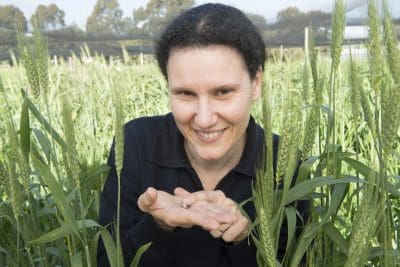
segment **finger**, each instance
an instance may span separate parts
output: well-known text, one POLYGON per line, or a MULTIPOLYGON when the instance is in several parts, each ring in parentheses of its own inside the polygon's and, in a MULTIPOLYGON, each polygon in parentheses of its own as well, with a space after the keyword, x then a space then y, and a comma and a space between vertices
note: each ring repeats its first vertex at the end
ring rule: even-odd
POLYGON ((235 222, 236 220, 236 216, 234 214, 228 213, 218 213, 213 217, 221 224, 231 224, 235 222))
POLYGON ((232 225, 230 224, 222 224, 218 229, 212 230, 211 229, 210 233, 214 238, 221 238, 226 230, 232 225))
POLYGON ((187 211, 179 218, 175 218, 180 221, 179 224, 183 227, 190 227, 194 225, 197 225, 208 231, 219 228, 221 224, 219 222, 216 218, 216 215, 212 212, 205 210, 201 211, 190 209, 188 209, 184 211, 187 211))
POLYGON ((139 208, 143 211, 148 211, 153 204, 157 201, 157 197, 158 195, 157 190, 151 187, 150 187, 142 194, 141 194, 138 200, 138 204, 139 208))
POLYGON ((176 196, 180 196, 182 197, 186 196, 190 194, 191 193, 183 188, 179 187, 177 187, 176 189, 175 187, 174 193, 176 196))
POLYGON ((217 214, 234 214, 231 210, 213 203, 207 201, 201 200, 196 202, 191 206, 193 209, 197 209, 201 210, 202 209, 211 211, 217 214))
POLYGON ((198 206, 196 202, 195 206, 190 208, 193 212, 196 212, 196 214, 203 215, 204 217, 208 217, 214 219, 212 220, 216 220, 219 224, 230 224, 235 222, 237 216, 233 213, 227 210, 221 208, 215 205, 208 203, 207 204, 207 205, 198 206))
MULTIPOLYGON (((216 213, 221 214, 230 214, 229 218, 232 218, 233 222, 236 218, 238 216, 234 214, 238 211, 238 206, 236 202, 229 198, 224 197, 223 200, 219 201, 219 203, 214 203, 203 200, 193 203, 193 207, 197 206, 204 207, 216 213)), ((224 222, 227 223, 231 223, 229 222, 224 222)))
POLYGON ((233 212, 231 210, 225 209, 225 208, 212 203, 210 203, 206 201, 199 201, 194 203, 191 207, 192 210, 197 212, 204 213, 211 217, 215 219, 220 223, 230 224, 236 221, 237 215, 233 212))
POLYGON ((229 198, 225 198, 220 204, 222 206, 226 209, 232 211, 230 212, 236 213, 238 210, 238 206, 236 202, 229 198))
POLYGON ((214 238, 221 238, 223 234, 223 232, 222 232, 218 229, 214 230, 211 230, 210 233, 214 238))
POLYGON ((222 239, 226 242, 237 242, 241 241, 245 238, 247 237, 250 232, 250 226, 249 222, 246 217, 242 216, 239 220, 229 226, 224 232, 222 236, 222 239))
POLYGON ((226 231, 227 231, 227 229, 232 225, 230 224, 223 224, 219 227, 219 231, 223 233, 226 231))
POLYGON ((193 203, 197 201, 204 200, 209 202, 216 203, 216 204, 223 199, 226 198, 224 193, 220 190, 215 190, 217 191, 200 191, 192 193, 186 196, 183 200, 183 204, 189 206, 193 204, 193 203))

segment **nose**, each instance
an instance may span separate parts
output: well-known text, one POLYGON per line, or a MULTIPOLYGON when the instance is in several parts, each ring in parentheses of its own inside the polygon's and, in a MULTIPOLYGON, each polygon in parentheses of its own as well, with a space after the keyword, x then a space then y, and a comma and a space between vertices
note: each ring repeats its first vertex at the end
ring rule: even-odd
POLYGON ((209 99, 204 97, 205 98, 199 98, 196 109, 195 121, 197 125, 197 126, 203 129, 211 128, 215 123, 217 119, 216 113, 215 112, 215 108, 213 104, 209 99))

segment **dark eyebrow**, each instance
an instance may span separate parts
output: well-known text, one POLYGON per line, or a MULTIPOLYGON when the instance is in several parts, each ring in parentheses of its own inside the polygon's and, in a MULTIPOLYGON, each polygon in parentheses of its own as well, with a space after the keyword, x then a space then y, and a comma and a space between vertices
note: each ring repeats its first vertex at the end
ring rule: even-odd
POLYGON ((170 91, 174 93, 179 92, 185 91, 190 92, 193 90, 183 87, 177 87, 175 88, 170 88, 170 91))
MULTIPOLYGON (((212 88, 211 91, 215 91, 223 89, 235 89, 240 87, 240 84, 225 84, 215 87, 212 88)), ((173 92, 179 92, 183 91, 192 92, 193 90, 188 88, 182 87, 176 87, 174 88, 170 88, 170 91, 173 92)))
POLYGON ((238 84, 225 84, 214 88, 212 88, 212 91, 225 90, 235 90, 241 86, 238 84))
POLYGON ((228 88, 233 89, 238 88, 240 85, 241 84, 226 84, 213 88, 214 90, 223 89, 230 89, 228 88))

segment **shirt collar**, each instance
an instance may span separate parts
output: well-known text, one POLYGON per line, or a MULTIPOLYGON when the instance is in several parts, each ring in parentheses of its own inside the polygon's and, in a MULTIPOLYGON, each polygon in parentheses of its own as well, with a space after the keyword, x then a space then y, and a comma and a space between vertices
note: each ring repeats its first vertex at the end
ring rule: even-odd
MULTIPOLYGON (((161 166, 175 168, 186 167, 190 167, 190 163, 184 149, 184 139, 178 128, 172 115, 172 113, 168 113, 162 123, 161 123, 155 139, 151 161, 152 161, 161 166)), ((263 131, 255 122, 253 118, 251 117, 248 125, 246 143, 242 156, 237 166, 233 170, 251 178, 255 176, 255 168, 257 160, 259 157, 263 145, 263 131)))

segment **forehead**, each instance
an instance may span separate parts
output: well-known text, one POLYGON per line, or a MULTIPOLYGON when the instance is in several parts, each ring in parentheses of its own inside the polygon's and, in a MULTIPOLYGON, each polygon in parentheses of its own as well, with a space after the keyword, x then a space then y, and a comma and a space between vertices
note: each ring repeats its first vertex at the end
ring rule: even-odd
POLYGON ((214 46, 175 48, 171 53, 167 67, 168 83, 170 88, 211 88, 220 86, 222 84, 241 84, 251 80, 248 70, 241 54, 235 49, 228 46, 218 45, 212 45, 214 46))
POLYGON ((230 64, 237 66, 244 70, 248 71, 248 69, 243 56, 236 48, 230 46, 224 45, 208 45, 206 46, 198 46, 176 47, 172 48, 170 51, 167 63, 167 73, 171 71, 171 68, 174 68, 187 65, 192 66, 195 64, 199 65, 202 64, 210 64, 209 67, 216 67, 219 65, 223 65, 220 67, 229 67, 230 64))

